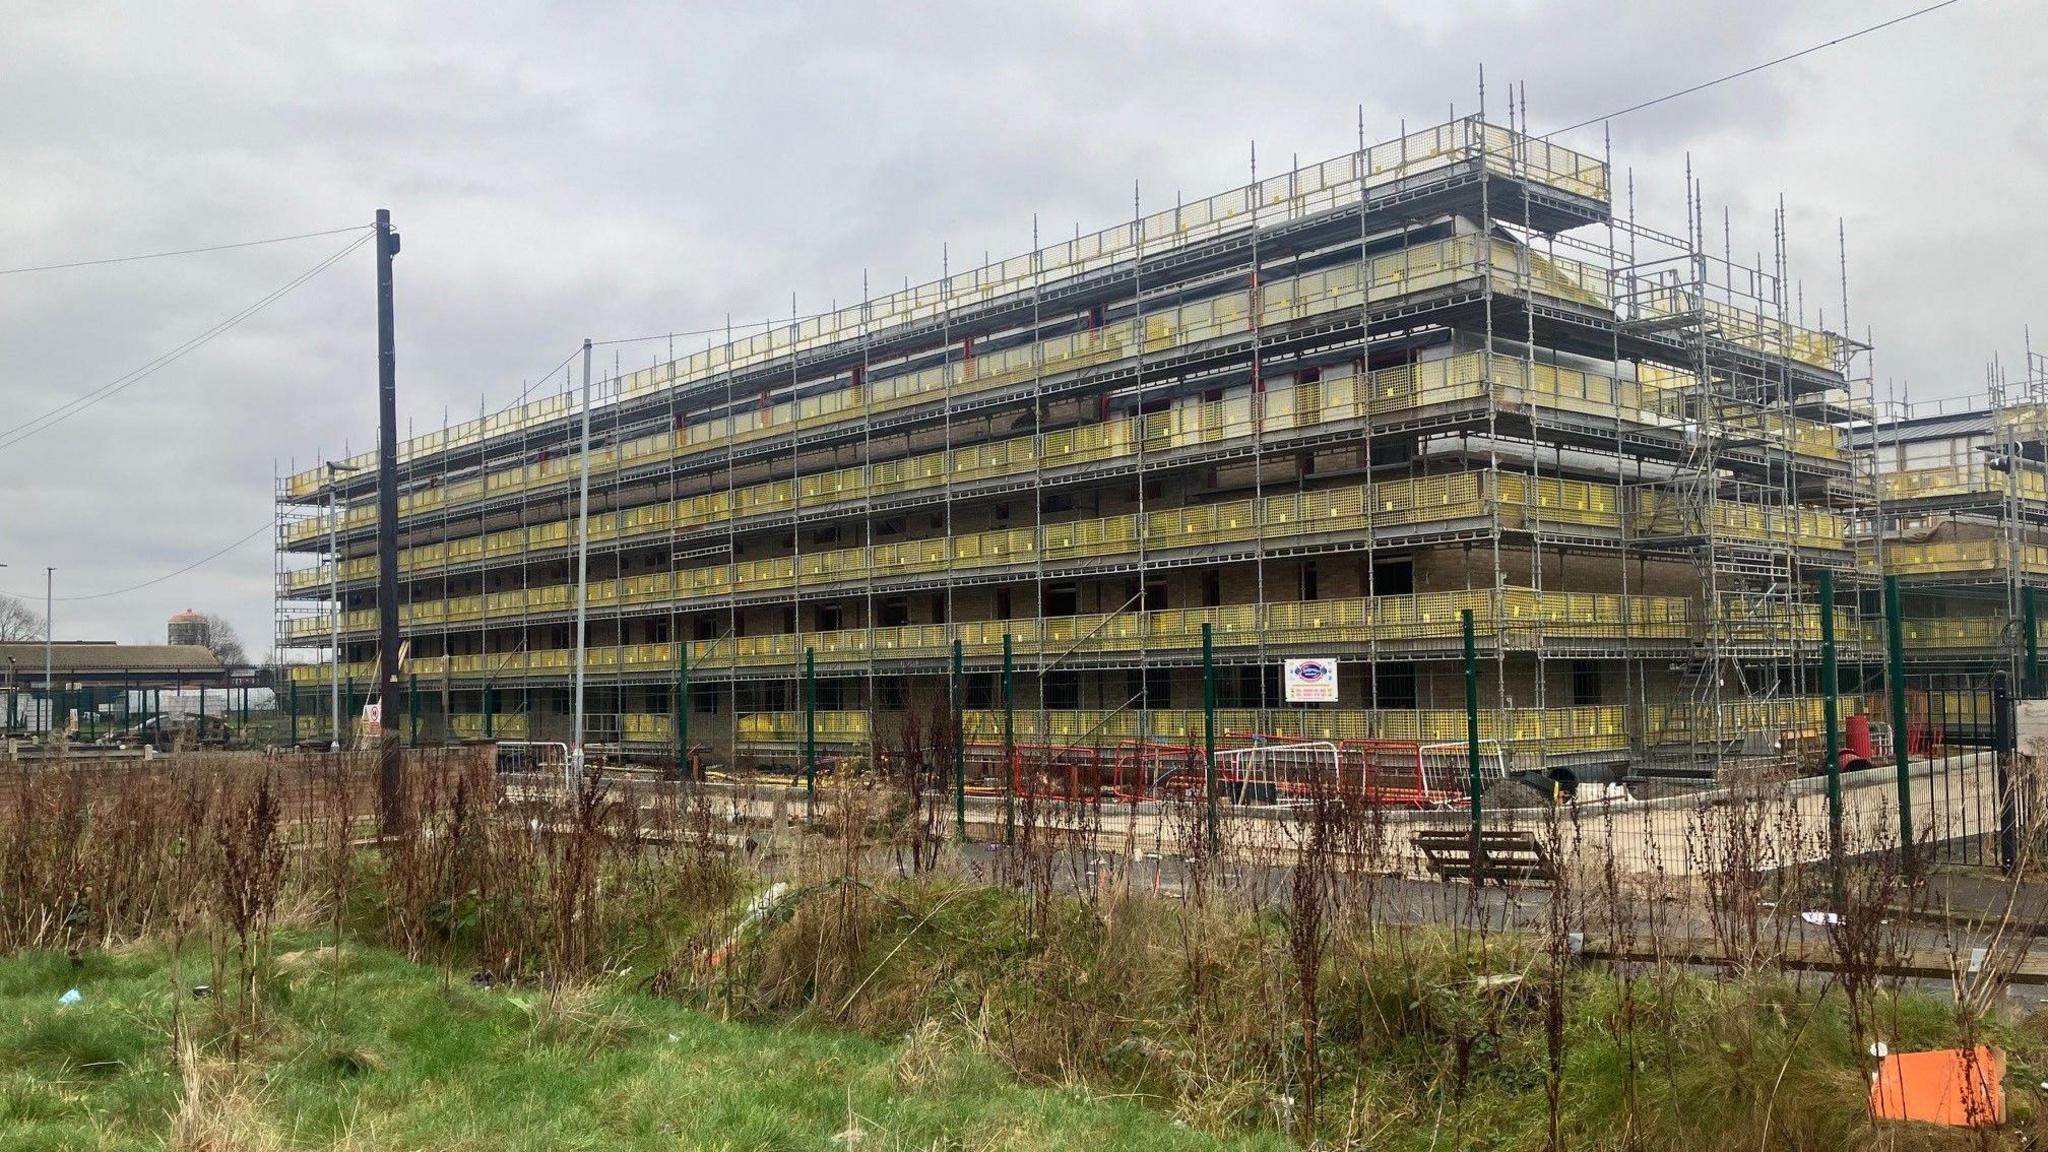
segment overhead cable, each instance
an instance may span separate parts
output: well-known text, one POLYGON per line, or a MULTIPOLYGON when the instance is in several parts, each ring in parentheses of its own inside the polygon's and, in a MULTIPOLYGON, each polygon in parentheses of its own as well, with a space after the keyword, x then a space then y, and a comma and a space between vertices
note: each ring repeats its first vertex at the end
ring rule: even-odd
POLYGON ((301 233, 293 235, 175 250, 0 269, 0 275, 11 275, 72 269, 95 266, 152 260, 254 247, 343 234, 370 229, 372 225, 362 224, 348 227, 301 233))
POLYGON ((139 367, 33 418, 0 431, 0 449, 8 448, 106 400, 175 362, 243 322, 316 276, 371 239, 375 233, 366 233, 344 247, 251 304, 170 350, 157 356, 139 367))
POLYGON ((1540 138, 1545 139, 1597 123, 1607 121, 1768 69, 1933 12, 1960 2, 1960 0, 1941 0, 1939 2, 1857 30, 1762 63, 1647 100, 1546 133, 1540 138))

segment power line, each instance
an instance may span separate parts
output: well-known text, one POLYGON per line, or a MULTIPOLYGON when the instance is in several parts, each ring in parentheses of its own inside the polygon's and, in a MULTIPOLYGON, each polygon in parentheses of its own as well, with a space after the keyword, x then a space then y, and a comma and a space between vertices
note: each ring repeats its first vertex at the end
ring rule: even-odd
POLYGON ((314 277, 371 239, 373 234, 366 233, 255 302, 169 351, 161 354, 139 367, 68 402, 21 423, 0 431, 0 449, 8 448, 105 400, 161 370, 243 322, 314 277))
POLYGON ((593 340, 593 347, 660 341, 689 336, 720 335, 730 330, 749 329, 759 327, 766 331, 773 328, 804 320, 815 319, 832 314, 828 312, 810 314, 794 318, 782 318, 758 321, 693 330, 687 330, 636 337, 593 340))
POLYGON ((578 344, 563 360, 543 374, 533 378, 533 384, 523 385, 519 398, 510 405, 496 411, 503 413, 524 404, 534 388, 551 379, 554 374, 562 370, 582 350, 578 344))
MULTIPOLYGON (((1548 132, 1539 138, 1545 139, 1603 121, 1610 120, 1719 85, 1811 54, 1955 4, 1961 0, 1939 0, 1939 2, 1751 67, 1548 132)), ((592 341, 594 347, 672 340, 678 337, 717 335, 739 328, 751 329, 757 324, 765 331, 781 324, 822 317, 831 313, 814 313, 789 320, 769 320, 701 329, 592 341)), ((524 402, 531 391, 530 387, 522 390, 519 399, 501 412, 524 402)), ((548 379, 570 361, 566 359, 541 379, 548 379)))
MULTIPOLYGON (((1543 139, 1629 114, 1771 68, 1956 4, 1962 0, 1940 0, 1938 2, 1762 63, 1554 130, 1543 135, 1543 139)), ((593 346, 601 346, 658 341, 683 336, 716 335, 735 327, 752 328, 758 325, 765 330, 784 324, 823 317, 832 313, 825 312, 796 317, 749 322, 745 324, 645 336, 593 341, 593 346)))
POLYGON ((0 275, 9 275, 71 269, 112 264, 152 260, 253 247, 342 234, 368 229, 371 225, 356 225, 349 227, 302 233, 286 236, 230 243, 195 248, 2 269, 0 275))
MULTIPOLYGON (((276 522, 272 520, 264 523, 249 533, 212 553, 180 568, 140 583, 123 588, 105 592, 84 595, 53 597, 58 602, 74 602, 104 599, 123 595, 148 588, 182 575, 222 557, 272 529, 276 522)), ((31 600, 37 598, 28 594, 6 593, 20 599, 31 600)))
MULTIPOLYGON (((723 325, 711 328, 678 331, 637 337, 617 338, 592 341, 592 347, 599 347, 670 340, 688 336, 719 335, 733 329, 760 326, 764 329, 786 323, 786 320, 752 322, 742 325, 723 325)), ((527 401, 535 389, 569 364, 581 351, 580 342, 561 362, 523 387, 517 400, 495 411, 500 413, 516 408, 527 401)), ((830 313, 816 313, 798 319, 813 319, 830 313)))
POLYGON ((1878 31, 1955 4, 1961 0, 1942 0, 1936 3, 1783 56, 1602 115, 1593 117, 1545 134, 1544 139, 1603 121, 1613 119, 1722 84, 1878 31))

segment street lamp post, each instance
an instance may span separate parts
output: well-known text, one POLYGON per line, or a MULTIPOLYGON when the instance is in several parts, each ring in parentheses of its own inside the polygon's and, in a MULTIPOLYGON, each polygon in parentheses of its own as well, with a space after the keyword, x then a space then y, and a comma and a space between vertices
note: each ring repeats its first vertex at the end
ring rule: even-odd
POLYGON ((587 337, 583 344, 583 362, 581 449, 579 492, 578 540, 572 738, 569 760, 569 784, 572 791, 581 786, 584 765, 586 649, 587 637, 589 492, 589 464, 591 445, 591 367, 592 341, 587 337))
POLYGON ((328 482, 329 549, 331 618, 331 710, 332 720, 330 752, 340 751, 341 719, 341 627, 342 605, 338 592, 338 577, 341 558, 338 549, 338 525, 337 478, 339 474, 357 471, 359 466, 328 460, 325 464, 328 482))
POLYGON ((53 639, 54 635, 53 590, 54 566, 46 566, 45 662, 45 694, 49 720, 46 726, 46 732, 53 730, 56 722, 53 665, 53 639))
MULTIPOLYGON (((9 668, 8 686, 9 690, 6 723, 10 728, 15 720, 15 701, 18 684, 15 659, 11 654, 8 658, 9 668)), ((0 568, 9 567, 5 562, 0 562, 0 568)))

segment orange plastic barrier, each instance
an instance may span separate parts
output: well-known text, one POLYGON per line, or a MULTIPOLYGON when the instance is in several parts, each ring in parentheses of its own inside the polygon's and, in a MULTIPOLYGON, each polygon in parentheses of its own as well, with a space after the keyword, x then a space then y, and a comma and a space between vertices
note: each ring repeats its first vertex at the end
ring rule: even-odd
POLYGON ((2006 1066, 2003 1052, 1981 1045, 1970 1051, 1955 1049, 1893 1054, 1884 1058, 1871 1090, 1870 1105, 1874 1115, 1882 1119, 1914 1121, 1957 1127, 1983 1127, 2001 1125, 2006 1117, 2003 1084, 2006 1066))

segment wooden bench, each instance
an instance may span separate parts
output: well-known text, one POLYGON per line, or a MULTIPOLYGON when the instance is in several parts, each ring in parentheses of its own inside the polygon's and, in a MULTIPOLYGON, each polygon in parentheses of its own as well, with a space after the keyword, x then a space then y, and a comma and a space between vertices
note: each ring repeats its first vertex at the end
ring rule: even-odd
MULTIPOLYGON (((1480 843, 1483 860, 1479 878, 1483 881, 1553 882, 1556 877, 1554 865, 1534 832, 1490 828, 1481 832, 1480 843)), ((1432 874, 1444 880, 1470 880, 1474 877, 1473 840, 1470 829, 1431 829, 1415 833, 1413 843, 1423 854, 1432 874)))

